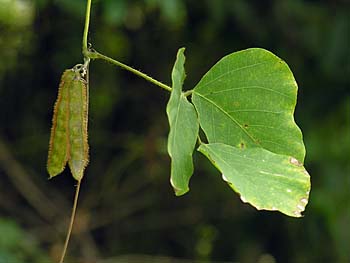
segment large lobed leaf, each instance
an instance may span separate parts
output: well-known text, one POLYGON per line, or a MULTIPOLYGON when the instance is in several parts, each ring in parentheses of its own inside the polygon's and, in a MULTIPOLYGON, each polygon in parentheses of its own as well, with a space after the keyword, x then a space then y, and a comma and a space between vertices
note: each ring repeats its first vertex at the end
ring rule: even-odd
POLYGON ((172 90, 167 107, 167 112, 170 128, 168 139, 168 152, 171 158, 171 178, 170 180, 176 195, 182 195, 189 191, 189 180, 193 172, 193 164, 192 157, 199 129, 199 125, 196 112, 193 105, 187 100, 182 91, 183 82, 185 78, 184 62, 185 64, 184 48, 180 48, 177 54, 177 58, 172 71, 172 90))
POLYGON ((242 149, 220 143, 203 144, 199 147, 199 151, 206 155, 217 168, 221 171, 223 179, 237 192, 239 193, 242 201, 249 203, 258 209, 275 211, 277 210, 287 215, 294 217, 300 217, 308 201, 310 186, 310 177, 302 164, 293 157, 276 154, 260 148, 248 148, 242 149))
POLYGON ((223 143, 241 148, 260 147, 275 153, 291 156, 303 163, 305 155, 305 150, 302 138, 302 133, 294 121, 293 115, 297 97, 297 85, 292 73, 285 62, 270 52, 260 48, 253 48, 230 54, 223 58, 206 73, 194 89, 192 99, 198 113, 200 125, 203 129, 210 143, 223 143))
POLYGON ((200 125, 207 137, 209 144, 202 144, 198 149, 223 173, 223 178, 235 191, 239 193, 243 202, 247 202, 259 209, 279 211, 290 216, 299 217, 307 204, 310 188, 310 177, 303 166, 305 151, 301 131, 295 123, 293 116, 297 97, 297 85, 292 73, 286 63, 270 52, 263 49, 253 48, 231 54, 223 58, 207 72, 193 90, 192 100, 198 113, 200 125))

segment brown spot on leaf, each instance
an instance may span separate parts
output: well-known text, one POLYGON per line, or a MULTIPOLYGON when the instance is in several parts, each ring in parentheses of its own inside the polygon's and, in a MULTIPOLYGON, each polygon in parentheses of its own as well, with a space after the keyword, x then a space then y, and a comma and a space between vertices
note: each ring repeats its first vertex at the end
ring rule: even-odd
POLYGON ((306 205, 308 203, 308 199, 307 198, 303 198, 299 201, 303 204, 306 205))
POLYGON ((292 213, 297 217, 301 217, 301 212, 297 210, 292 213))
POLYGON ((234 101, 233 104, 234 107, 239 107, 240 105, 241 104, 237 101, 234 101))
POLYGON ((297 160, 296 158, 292 157, 290 157, 290 163, 297 166, 302 166, 302 163, 297 160))

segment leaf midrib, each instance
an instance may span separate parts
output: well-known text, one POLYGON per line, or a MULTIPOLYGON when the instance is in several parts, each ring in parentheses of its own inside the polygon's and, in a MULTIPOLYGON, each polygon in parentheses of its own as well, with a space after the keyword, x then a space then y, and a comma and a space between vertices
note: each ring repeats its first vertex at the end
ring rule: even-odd
MULTIPOLYGON (((178 129, 178 121, 180 114, 179 114, 182 103, 182 96, 181 98, 182 92, 180 92, 180 94, 177 99, 178 99, 178 104, 176 110, 176 114, 174 122, 174 132, 172 140, 171 139, 172 148, 175 152, 175 143, 178 132, 176 132, 181 130, 182 129, 178 129)), ((182 182, 185 182, 186 180, 184 173, 181 173, 181 176, 182 182)), ((172 156, 170 157, 175 157, 171 155, 173 154, 168 153, 172 156)), ((176 95, 178 95, 177 93, 176 95)))
MULTIPOLYGON (((243 86, 232 88, 215 91, 212 91, 208 93, 202 95, 212 95, 217 94, 234 91, 237 90, 254 89, 260 89, 268 91, 272 93, 275 93, 281 96, 289 99, 294 100, 294 98, 285 94, 284 93, 273 89, 267 88, 263 86, 255 85, 251 85, 247 86, 243 86)), ((200 87, 202 88, 204 85, 200 87)))
POLYGON ((210 103, 220 110, 222 112, 238 126, 243 132, 244 133, 257 145, 260 145, 257 141, 247 130, 243 128, 241 124, 233 117, 221 107, 213 101, 199 93, 197 93, 194 89, 193 93, 197 95, 210 103))

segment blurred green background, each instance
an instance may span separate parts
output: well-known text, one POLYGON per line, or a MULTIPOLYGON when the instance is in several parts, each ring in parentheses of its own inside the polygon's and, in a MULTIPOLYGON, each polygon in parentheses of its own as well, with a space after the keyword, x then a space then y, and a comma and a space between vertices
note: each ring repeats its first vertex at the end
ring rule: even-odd
MULTIPOLYGON (((223 56, 235 51, 251 47, 263 47, 275 53, 289 64, 299 85, 298 102, 295 117, 304 134, 307 153, 305 165, 312 177, 312 189, 309 203, 302 219, 290 218, 276 212, 257 211, 248 205, 241 203, 238 196, 223 182, 219 174, 201 154, 195 153, 195 173, 191 180, 191 191, 183 197, 176 198, 169 183, 170 161, 166 153, 166 140, 168 129, 165 108, 169 94, 132 74, 100 61, 91 63, 89 134, 91 160, 84 179, 75 227, 68 253, 67 262, 77 263, 152 262, 168 263, 203 262, 350 262, 350 2, 346 0, 321 1, 281 0, 255 1, 235 0, 95 0, 93 4, 89 40, 97 50, 128 64, 168 84, 177 49, 186 46, 186 89, 191 89, 211 66, 223 56)), ((71 209, 75 183, 68 170, 52 180, 47 180, 46 161, 53 106, 61 73, 65 69, 82 62, 81 43, 85 9, 85 0, 0 0, 0 263, 40 263, 57 262, 62 246, 71 209)))

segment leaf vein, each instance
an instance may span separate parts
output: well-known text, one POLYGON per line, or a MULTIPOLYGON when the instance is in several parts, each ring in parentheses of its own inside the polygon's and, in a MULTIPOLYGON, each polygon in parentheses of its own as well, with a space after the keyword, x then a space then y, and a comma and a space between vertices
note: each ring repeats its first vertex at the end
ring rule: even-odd
POLYGON ((285 112, 283 111, 271 111, 267 110, 253 109, 240 109, 242 110, 238 110, 228 111, 228 113, 243 112, 262 112, 267 113, 278 114, 282 114, 285 112))
MULTIPOLYGON (((260 89, 265 90, 270 92, 275 93, 281 96, 285 97, 289 99, 294 100, 294 98, 276 90, 271 89, 261 86, 254 85, 250 86, 245 86, 233 88, 226 89, 212 92, 210 92, 202 95, 204 96, 216 94, 222 93, 229 92, 236 90, 253 89, 260 89)), ((206 83, 205 87, 207 85, 206 83)), ((202 87, 204 87, 203 85, 202 87)))
POLYGON ((203 88, 225 76, 234 72, 235 72, 246 69, 258 66, 265 64, 270 63, 269 61, 264 61, 266 62, 261 62, 257 63, 242 67, 230 70, 209 81, 203 85, 202 86, 201 88, 203 88))
POLYGON ((218 109, 225 115, 230 119, 232 120, 232 122, 236 124, 243 132, 244 133, 256 144, 259 145, 259 144, 255 138, 245 129, 243 127, 239 122, 221 107, 218 105, 213 101, 199 93, 195 92, 197 95, 210 103, 218 109))

